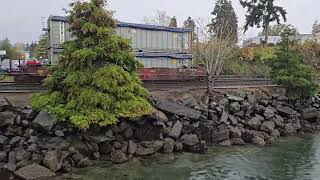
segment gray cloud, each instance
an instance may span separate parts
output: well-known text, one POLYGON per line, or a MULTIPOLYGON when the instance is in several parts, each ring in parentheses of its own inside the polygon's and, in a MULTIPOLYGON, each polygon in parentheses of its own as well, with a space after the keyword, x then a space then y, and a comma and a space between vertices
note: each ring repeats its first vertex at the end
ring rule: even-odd
MULTIPOLYGON (((66 7, 70 0, 1 0, 0 7, 0 39, 7 37, 14 42, 27 42, 36 41, 41 33, 41 17, 47 17, 51 14, 58 15, 64 15, 62 8, 66 7)), ((142 22, 143 17, 154 15, 155 10, 164 10, 168 12, 168 15, 177 17, 180 24, 189 16, 196 18, 197 17, 201 17, 203 18, 210 17, 210 13, 213 9, 215 0, 141 0, 109 0, 109 9, 116 11, 115 17, 121 21, 134 22, 142 22)), ((302 33, 310 33, 312 25, 316 19, 320 18, 320 12, 318 8, 320 5, 320 0, 281 0, 279 4, 284 5, 288 12, 288 22, 298 27, 299 31, 302 33)), ((245 12, 237 0, 232 0, 233 5, 239 19, 239 25, 242 26, 244 24, 245 12)), ((247 36, 251 36, 255 35, 257 31, 256 29, 252 29, 247 34, 247 36)))

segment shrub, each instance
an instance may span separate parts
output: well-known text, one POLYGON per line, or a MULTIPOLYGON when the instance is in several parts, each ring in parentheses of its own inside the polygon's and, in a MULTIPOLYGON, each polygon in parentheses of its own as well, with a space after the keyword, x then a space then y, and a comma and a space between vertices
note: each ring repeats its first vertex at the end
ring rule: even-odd
POLYGON ((103 8, 104 1, 98 0, 94 0, 90 2, 77 2, 73 4, 69 19, 71 32, 78 38, 64 44, 64 50, 59 59, 58 65, 54 68, 53 72, 45 81, 44 85, 48 91, 34 96, 31 103, 33 107, 39 110, 44 109, 54 114, 59 119, 65 121, 70 121, 78 127, 83 128, 88 128, 94 124, 105 126, 117 123, 120 118, 125 118, 132 119, 152 113, 153 109, 146 99, 149 96, 147 90, 142 87, 136 71, 140 65, 131 52, 129 42, 117 35, 115 30, 116 24, 110 13, 103 8))
POLYGON ((245 62, 252 63, 262 63, 266 64, 269 63, 270 60, 274 59, 276 55, 275 52, 275 47, 248 47, 244 48, 241 48, 240 51, 241 57, 239 58, 245 62))
POLYGON ((272 65, 272 77, 275 83, 279 84, 284 86, 287 92, 288 97, 291 99, 296 99, 302 97, 308 97, 314 95, 317 89, 317 84, 315 83, 314 74, 311 66, 304 64, 301 58, 297 52, 293 51, 288 51, 290 52, 280 50, 277 54, 277 58, 274 61, 272 65))

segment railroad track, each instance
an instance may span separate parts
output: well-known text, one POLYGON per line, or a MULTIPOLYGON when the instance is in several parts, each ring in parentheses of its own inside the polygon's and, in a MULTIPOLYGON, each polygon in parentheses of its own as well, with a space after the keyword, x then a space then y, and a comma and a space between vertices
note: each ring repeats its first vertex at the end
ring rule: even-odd
POLYGON ((42 91, 41 85, 37 83, 21 84, 17 84, 14 82, 0 82, 0 93, 31 93, 38 92, 42 91))
MULTIPOLYGON (((217 80, 216 80, 213 85, 214 88, 218 89, 231 87, 235 87, 239 88, 244 87, 254 87, 269 86, 273 86, 272 82, 270 79, 264 78, 222 78, 217 80)), ((150 90, 172 89, 202 89, 206 88, 208 82, 204 81, 146 81, 148 82, 144 82, 144 87, 145 87, 150 90)))

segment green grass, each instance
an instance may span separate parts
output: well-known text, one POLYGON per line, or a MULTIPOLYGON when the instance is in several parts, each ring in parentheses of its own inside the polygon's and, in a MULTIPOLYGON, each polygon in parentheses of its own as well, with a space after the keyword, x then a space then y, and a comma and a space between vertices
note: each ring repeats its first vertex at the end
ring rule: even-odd
MULTIPOLYGON (((4 79, 2 80, 0 80, 0 82, 13 81, 14 81, 14 77, 12 76, 6 75, 4 79)), ((2 76, 4 75, 0 75, 0 79, 2 79, 2 76)))

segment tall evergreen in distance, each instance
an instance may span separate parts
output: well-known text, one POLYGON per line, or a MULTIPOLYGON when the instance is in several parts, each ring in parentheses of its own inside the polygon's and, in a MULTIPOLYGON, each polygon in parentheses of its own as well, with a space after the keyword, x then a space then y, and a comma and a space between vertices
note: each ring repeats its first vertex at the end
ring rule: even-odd
POLYGON ((240 0, 240 3, 244 9, 245 7, 247 11, 246 18, 246 24, 244 25, 244 29, 245 33, 247 31, 249 27, 252 27, 256 26, 258 28, 262 27, 264 31, 264 35, 265 37, 263 43, 262 41, 263 45, 264 45, 268 43, 269 31, 270 23, 275 22, 279 25, 282 19, 284 22, 288 21, 286 17, 287 13, 285 9, 281 6, 277 6, 275 2, 277 0, 240 0))
POLYGON ((238 19, 235 12, 231 2, 230 0, 217 0, 213 12, 210 14, 213 16, 209 25, 209 31, 214 35, 220 37, 224 39, 227 34, 230 35, 230 32, 226 34, 225 32, 227 31, 225 30, 232 31, 234 41, 237 42, 238 40, 238 19))
POLYGON ((197 32, 196 28, 196 24, 194 20, 189 16, 187 20, 183 22, 183 28, 191 29, 192 31, 192 42, 196 41, 197 39, 197 37, 196 30, 197 32))
POLYGON ((177 22, 177 20, 175 16, 171 18, 170 22, 169 27, 178 27, 177 22))

